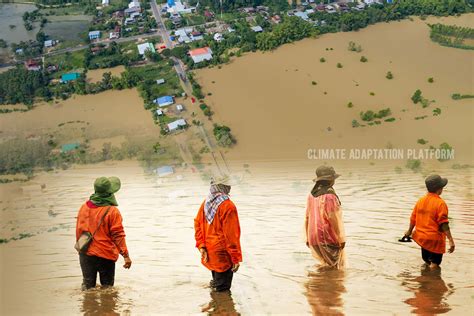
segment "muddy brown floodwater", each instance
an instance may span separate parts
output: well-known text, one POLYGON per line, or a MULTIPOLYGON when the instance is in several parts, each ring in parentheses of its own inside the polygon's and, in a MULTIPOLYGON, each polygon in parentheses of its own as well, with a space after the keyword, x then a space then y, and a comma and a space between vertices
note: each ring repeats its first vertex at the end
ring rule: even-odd
POLYGON ((166 179, 147 174, 134 161, 79 167, 64 171, 42 174, 28 183, 0 185, 0 238, 18 238, 0 245, 0 315, 91 315, 206 314, 240 313, 244 315, 268 314, 367 315, 405 315, 411 313, 426 315, 448 312, 453 315, 467 315, 472 313, 474 289, 473 262, 474 249, 473 228, 473 169, 455 170, 448 168, 435 170, 450 179, 443 196, 449 206, 451 227, 457 246, 455 253, 445 255, 440 275, 421 272, 420 248, 413 243, 403 244, 396 241, 406 229, 413 204, 424 193, 423 174, 405 170, 397 172, 393 167, 380 164, 363 167, 335 166, 341 176, 335 185, 342 201, 347 238, 347 269, 343 271, 319 271, 303 240, 303 225, 306 199, 315 167, 314 163, 288 162, 243 165, 230 165, 231 170, 243 177, 241 183, 233 188, 231 194, 239 210, 242 232, 243 264, 234 279, 232 295, 212 294, 207 286, 211 274, 199 264, 199 253, 194 249, 193 219, 201 202, 207 193, 208 186, 197 173, 184 168, 166 179), (76 212, 91 192, 93 180, 100 175, 116 175, 122 179, 122 188, 117 196, 123 216, 133 267, 125 271, 118 260, 115 289, 80 292, 81 274, 77 255, 73 249, 76 212))

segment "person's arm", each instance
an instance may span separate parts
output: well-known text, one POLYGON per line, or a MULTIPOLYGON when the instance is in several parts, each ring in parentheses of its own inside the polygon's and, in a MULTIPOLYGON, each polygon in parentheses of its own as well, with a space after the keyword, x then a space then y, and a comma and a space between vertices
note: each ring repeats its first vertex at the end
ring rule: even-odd
POLYGON ((122 223, 123 219, 118 209, 116 208, 110 212, 109 223, 109 229, 111 236, 112 240, 118 249, 120 254, 123 256, 125 263, 123 268, 130 269, 132 262, 129 256, 129 253, 127 248, 126 241, 125 237, 126 237, 122 223))
POLYGON ((446 203, 443 202, 438 210, 438 212, 437 221, 441 231, 443 231, 446 235, 448 239, 450 247, 447 252, 451 253, 455 251, 455 245, 454 240, 450 231, 448 215, 448 209, 446 203))
POLYGON ((309 247, 309 242, 308 229, 308 225, 310 205, 310 196, 308 196, 306 209, 305 222, 305 232, 306 242, 306 246, 309 247))
POLYGON ((342 250, 345 246, 345 237, 340 228, 341 223, 342 219, 340 214, 339 203, 335 195, 330 195, 326 197, 324 206, 328 215, 328 219, 332 228, 338 239, 339 246, 342 250))
POLYGON ((195 238, 196 244, 196 248, 200 251, 203 262, 207 262, 208 261, 208 257, 207 250, 205 246, 205 241, 204 234, 202 230, 202 224, 204 208, 204 202, 203 202, 194 220, 195 238))
POLYGON ((224 206, 227 208, 223 213, 222 222, 222 227, 224 235, 225 241, 226 249, 231 258, 233 264, 232 271, 236 273, 238 269, 242 260, 242 255, 240 243, 240 227, 238 215, 236 207, 233 204, 224 206))
POLYGON ((406 237, 410 237, 412 234, 414 227, 415 229, 416 222, 416 218, 417 206, 416 204, 413 210, 410 218, 410 222, 409 227, 405 234, 406 237))

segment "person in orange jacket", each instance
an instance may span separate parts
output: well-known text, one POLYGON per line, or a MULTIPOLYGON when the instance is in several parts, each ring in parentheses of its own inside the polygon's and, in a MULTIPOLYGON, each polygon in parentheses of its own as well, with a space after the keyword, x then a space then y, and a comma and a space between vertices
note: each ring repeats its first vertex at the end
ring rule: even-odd
POLYGON ((422 257, 427 266, 431 269, 438 269, 442 261, 443 255, 446 251, 446 237, 449 241, 449 246, 448 253, 454 252, 455 248, 455 244, 449 227, 448 208, 445 202, 440 196, 449 179, 442 178, 438 175, 430 175, 425 179, 425 183, 428 193, 423 197, 419 199, 414 208, 410 218, 410 224, 404 238, 412 236, 413 240, 421 247, 422 257))
POLYGON ((196 246, 200 251, 202 264, 212 272, 212 279, 210 284, 212 289, 219 292, 230 290, 234 273, 239 269, 242 259, 242 255, 240 243, 240 227, 238 215, 236 207, 229 197, 229 193, 231 189, 229 177, 224 177, 220 179, 211 181, 210 193, 206 199, 201 205, 194 222, 196 246))
POLYGON ((125 263, 123 267, 129 269, 132 263, 127 248, 124 229, 122 223, 122 217, 117 207, 118 204, 114 194, 120 189, 121 185, 119 178, 115 177, 99 177, 94 184, 94 193, 87 202, 82 205, 78 213, 76 228, 76 242, 83 232, 95 233, 91 242, 86 251, 79 253, 79 259, 83 277, 83 281, 82 288, 85 290, 96 286, 97 272, 100 277, 100 282, 102 286, 113 286, 115 274, 115 262, 118 260, 119 254, 123 256, 125 263))

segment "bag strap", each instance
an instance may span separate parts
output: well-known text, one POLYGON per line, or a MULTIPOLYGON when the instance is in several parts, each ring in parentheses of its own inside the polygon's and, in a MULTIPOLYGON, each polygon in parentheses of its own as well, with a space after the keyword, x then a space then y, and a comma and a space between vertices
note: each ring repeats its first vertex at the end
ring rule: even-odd
POLYGON ((110 205, 106 210, 104 214, 101 218, 95 231, 93 232, 92 237, 92 239, 101 225, 105 217, 109 211, 110 209, 110 205))

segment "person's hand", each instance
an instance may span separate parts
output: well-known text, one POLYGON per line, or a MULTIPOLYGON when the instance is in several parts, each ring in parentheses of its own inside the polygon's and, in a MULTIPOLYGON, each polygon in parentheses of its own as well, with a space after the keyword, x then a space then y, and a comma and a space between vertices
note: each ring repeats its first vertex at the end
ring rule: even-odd
POLYGON ((130 269, 131 265, 132 265, 132 261, 131 261, 130 257, 124 257, 124 262, 125 262, 123 266, 126 269, 130 269))
POLYGON ((234 264, 233 264, 232 268, 232 272, 235 273, 237 272, 240 266, 240 264, 238 263, 234 264))
POLYGON ((203 262, 206 263, 208 260, 208 254, 206 248, 200 248, 201 257, 203 262))
POLYGON ((455 246, 454 241, 449 241, 450 249, 449 247, 448 253, 453 253, 455 249, 455 246))
POLYGON ((411 237, 412 232, 408 231, 407 231, 404 236, 409 237, 411 237))

